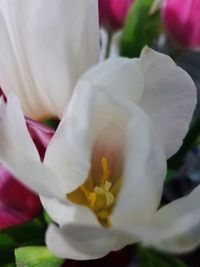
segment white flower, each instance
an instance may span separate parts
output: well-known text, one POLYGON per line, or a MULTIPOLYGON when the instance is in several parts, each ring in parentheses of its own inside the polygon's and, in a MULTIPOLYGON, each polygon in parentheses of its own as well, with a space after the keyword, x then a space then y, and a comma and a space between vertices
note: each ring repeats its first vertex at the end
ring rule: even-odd
POLYGON ((90 67, 98 62, 99 44, 98 11, 97 4, 97 0, 58 0, 54 1, 44 0, 0 0, 0 30, 1 34, 0 51, 0 84, 7 97, 12 90, 19 98, 24 112, 26 116, 36 119, 42 119, 52 117, 62 117, 64 107, 71 97, 72 91, 79 77, 90 67))
POLYGON ((72 97, 59 126, 46 152, 44 163, 40 162, 38 154, 25 126, 24 118, 16 97, 12 96, 8 99, 7 105, 1 103, 0 138, 0 161, 21 181, 40 194, 44 207, 59 226, 51 225, 47 231, 46 240, 49 249, 58 257, 77 259, 89 259, 101 257, 113 250, 117 250, 130 243, 141 242, 168 251, 181 252, 191 249, 200 242, 199 214, 200 210, 199 202, 200 196, 198 188, 187 197, 174 202, 158 210, 166 172, 166 159, 172 155, 178 150, 187 131, 196 102, 196 90, 191 78, 168 57, 145 47, 139 59, 130 59, 122 58, 110 59, 94 67, 81 77, 76 86, 72 97))

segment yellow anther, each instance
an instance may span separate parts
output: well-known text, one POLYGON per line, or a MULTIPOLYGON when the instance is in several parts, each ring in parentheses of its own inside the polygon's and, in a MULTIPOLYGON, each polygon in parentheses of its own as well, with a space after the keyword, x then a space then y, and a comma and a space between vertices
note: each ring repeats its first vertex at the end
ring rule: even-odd
POLYGON ((94 188, 94 194, 96 194, 95 205, 92 207, 96 210, 104 210, 108 208, 114 204, 114 197, 112 193, 110 192, 109 191, 112 185, 113 184, 107 181, 106 182, 103 186, 99 187, 98 186, 94 188))
POLYGON ((99 194, 104 194, 104 189, 102 187, 98 187, 98 186, 94 188, 94 191, 95 193, 101 195, 99 194))
POLYGON ((87 205, 95 214, 102 226, 108 227, 111 226, 110 215, 112 211, 113 206, 115 202, 115 194, 116 190, 115 187, 110 180, 110 172, 107 158, 103 157, 101 160, 102 174, 99 181, 94 179, 92 171, 89 173, 88 178, 84 184, 80 186, 77 190, 67 195, 68 199, 75 203, 83 205, 87 205), (94 185, 98 183, 97 187, 94 185))
POLYGON ((109 207, 114 204, 114 197, 112 193, 110 192, 109 191, 106 195, 106 201, 107 207, 109 207))
POLYGON ((111 189, 112 185, 112 183, 107 181, 106 181, 103 187, 106 192, 107 190, 107 192, 111 189))

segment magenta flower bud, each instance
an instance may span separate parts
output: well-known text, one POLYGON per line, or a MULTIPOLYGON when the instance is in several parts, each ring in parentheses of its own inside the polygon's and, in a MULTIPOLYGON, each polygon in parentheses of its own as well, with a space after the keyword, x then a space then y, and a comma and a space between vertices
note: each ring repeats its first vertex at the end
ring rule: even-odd
POLYGON ((102 25, 108 29, 113 31, 114 30, 120 29, 123 25, 129 9, 134 0, 99 0, 99 11, 100 25, 102 25))
POLYGON ((162 8, 162 18, 165 28, 169 35, 180 47, 194 49, 200 49, 200 0, 164 0, 162 8))
POLYGON ((38 214, 41 209, 41 204, 38 196, 30 190, 13 178, 14 177, 1 166, 0 169, 0 230, 10 227, 27 222, 33 218, 38 214))
MULTIPOLYGON (((27 222, 33 218, 38 215, 42 207, 38 196, 29 189, 17 181, 5 168, 0 165, 0 230, 10 227, 27 222)), ((54 130, 35 121, 28 119, 26 119, 28 129, 31 136, 37 148, 40 155, 41 160, 43 160, 44 154, 47 146, 51 138, 54 133, 54 130)))
POLYGON ((28 118, 26 118, 26 123, 30 134, 36 146, 40 156, 41 160, 43 160, 46 149, 49 142, 55 131, 53 129, 46 126, 40 123, 28 118))

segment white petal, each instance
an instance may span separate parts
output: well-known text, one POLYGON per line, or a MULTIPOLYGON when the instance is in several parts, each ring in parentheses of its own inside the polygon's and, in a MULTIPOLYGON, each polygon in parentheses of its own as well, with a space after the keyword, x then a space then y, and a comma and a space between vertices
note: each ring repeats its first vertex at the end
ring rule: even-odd
POLYGON ((70 204, 66 202, 62 202, 56 199, 44 197, 40 197, 42 204, 47 211, 49 215, 55 222, 59 224, 59 226, 64 226, 65 224, 76 223, 80 223, 88 225, 98 226, 99 225, 94 214, 89 208, 77 205, 70 205, 70 204))
POLYGON ((62 176, 64 180, 69 183, 66 193, 72 192, 85 181, 88 175, 90 167, 90 162, 91 146, 90 142, 91 136, 91 121, 93 106, 93 91, 91 87, 88 83, 84 83, 82 92, 74 92, 73 96, 68 107, 64 116, 48 146, 45 154, 44 163, 49 166, 56 171, 62 176))
POLYGON ((64 196, 62 180, 61 180, 48 168, 42 165, 36 148, 28 132, 23 114, 18 101, 15 96, 9 96, 7 104, 1 102, 0 113, 0 160, 11 173, 15 176, 22 182, 33 190, 43 195, 50 196, 59 196, 61 199, 63 195, 64 196))
POLYGON ((97 135, 96 142, 94 142, 91 163, 92 161, 92 164, 91 173, 92 171, 94 182, 95 180, 97 185, 102 174, 102 158, 106 158, 107 162, 108 162, 108 166, 111 171, 112 175, 112 181, 115 181, 120 178, 123 170, 124 164, 124 153, 126 141, 126 135, 124 129, 119 127, 116 123, 111 123, 103 129, 99 135, 97 135))
POLYGON ((129 237, 129 242, 126 243, 131 244, 131 238, 140 240, 145 246, 150 246, 163 251, 172 253, 183 253, 188 252, 196 248, 200 243, 200 210, 199 206, 200 198, 200 186, 198 186, 192 193, 187 196, 177 200, 165 206, 156 212, 150 223, 144 224, 143 222, 130 225, 123 229, 122 230, 121 234, 124 233, 124 235, 129 237))
POLYGON ((154 235, 150 236, 143 237, 143 242, 148 245, 150 245, 165 251, 170 252, 183 253, 189 251, 193 249, 200 244, 200 205, 199 207, 200 199, 200 186, 198 186, 192 193, 185 197, 177 200, 165 206, 158 211, 150 224, 150 227, 154 228, 154 235))
POLYGON ((165 152, 168 158, 174 154, 181 146, 183 139, 187 132, 193 113, 196 103, 196 89, 192 80, 188 74, 174 63, 170 57, 156 52, 146 47, 143 51, 140 58, 139 63, 144 75, 145 84, 143 97, 141 98, 140 105, 151 118, 160 136, 165 149, 165 152))
POLYGON ((19 97, 26 115, 36 119, 41 119, 45 117, 56 116, 61 117, 65 105, 71 96, 74 85, 81 74, 98 61, 99 39, 98 27, 97 4, 97 0, 59 0, 55 1, 41 0, 37 1, 31 0, 11 1, 13 0, 0 0, 0 29, 1 33, 0 52, 0 84, 7 96, 13 89, 19 97))
POLYGON ((1 119, 0 121, 1 125, 0 130, 1 128, 1 136, 0 140, 3 144, 3 140, 8 142, 7 143, 6 145, 18 147, 18 148, 22 153, 31 155, 29 157, 38 161, 40 160, 39 155, 35 146, 29 134, 23 114, 18 100, 16 96, 14 95, 9 95, 7 103, 1 102, 1 111, 0 115, 1 119))
MULTIPOLYGON (((98 230, 103 231, 98 227, 100 226, 93 212, 88 208, 76 205, 69 205, 65 203, 52 198, 40 197, 42 204, 47 211, 49 215, 55 222, 59 224, 60 227, 68 227, 65 225, 71 224, 75 225, 76 229, 75 231, 79 233, 81 226, 84 232, 85 228, 90 229, 86 231, 89 231, 95 228, 97 232, 98 230)), ((91 258, 91 254, 90 249, 84 254, 80 252, 78 246, 76 249, 72 247, 72 244, 66 244, 59 247, 55 248, 57 242, 65 242, 69 240, 66 236, 57 229, 55 229, 53 225, 53 229, 49 228, 50 233, 47 234, 47 243, 54 254, 64 257, 74 258, 81 257, 80 259, 86 259, 91 258), (60 241, 56 240, 52 235, 55 235, 60 241), (70 246, 71 248, 67 250, 65 246, 70 246), (70 256, 69 256, 65 253, 70 253, 70 256), (80 254, 82 256, 76 256, 80 254)), ((116 240, 111 241, 113 245, 112 250, 118 250, 122 248, 128 244, 137 242, 138 240, 134 239, 128 235, 116 231, 112 238, 116 240)), ((93 243, 91 244, 96 250, 96 245, 91 241, 93 243)), ((104 233, 109 236, 112 233, 106 232, 104 233)), ((92 254, 95 258, 100 256, 96 256, 96 254, 92 254)), ((73 238, 73 231, 71 235, 72 240, 73 238)), ((91 232, 88 236, 92 235, 92 230, 91 232)), ((89 243, 89 238, 87 238, 87 239, 89 243)), ((103 241, 107 243, 107 240, 103 241)), ((109 247, 109 251, 111 250, 109 247)))
POLYGON ((103 87, 105 91, 110 91, 110 93, 119 95, 122 97, 126 97, 135 102, 138 102, 143 93, 144 82, 143 78, 143 74, 138 66, 137 61, 133 59, 123 58, 117 57, 119 58, 115 58, 109 59, 103 62, 92 68, 84 75, 83 75, 82 79, 86 79, 90 81, 94 85, 98 88, 99 87, 103 87))
POLYGON ((76 225, 67 225, 59 229, 59 228, 52 224, 48 229, 46 236, 46 242, 49 249, 52 253, 59 257, 64 258, 79 260, 96 259, 104 256, 113 250, 114 245, 116 237, 114 232, 107 229, 90 227, 86 226, 76 225))
POLYGON ((150 220, 153 214, 156 210, 160 202, 163 188, 163 185, 166 173, 166 160, 163 149, 148 117, 138 108, 132 104, 132 117, 128 120, 126 140, 127 139, 125 154, 125 164, 122 183, 119 195, 116 200, 116 203, 111 218, 112 225, 117 228, 122 229, 126 229, 130 224, 144 223, 150 220))

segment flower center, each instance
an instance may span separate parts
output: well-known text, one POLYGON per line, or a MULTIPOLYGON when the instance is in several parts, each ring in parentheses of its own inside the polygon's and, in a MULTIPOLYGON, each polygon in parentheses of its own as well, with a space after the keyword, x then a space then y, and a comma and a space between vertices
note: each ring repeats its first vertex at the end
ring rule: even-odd
POLYGON ((115 203, 115 196, 120 186, 116 181, 114 186, 111 180, 111 171, 109 170, 108 161, 104 156, 101 161, 102 174, 98 182, 98 185, 95 185, 95 181, 91 171, 90 172, 87 179, 85 183, 76 190, 68 194, 67 195, 67 199, 77 204, 84 205, 88 206, 95 214, 98 220, 102 226, 107 227, 111 226, 110 217, 111 212, 113 207, 115 203))
MULTIPOLYGON (((99 219, 104 219, 104 220, 108 219, 110 211, 110 209, 113 205, 115 201, 115 199, 113 193, 111 192, 112 184, 109 180, 110 176, 110 171, 108 167, 108 162, 106 158, 102 158, 101 162, 102 170, 102 175, 100 179, 100 186, 94 186, 93 191, 89 191, 86 183, 79 188, 83 191, 88 203, 88 205, 95 213, 99 219)), ((93 177, 88 177, 89 180, 93 177)))

